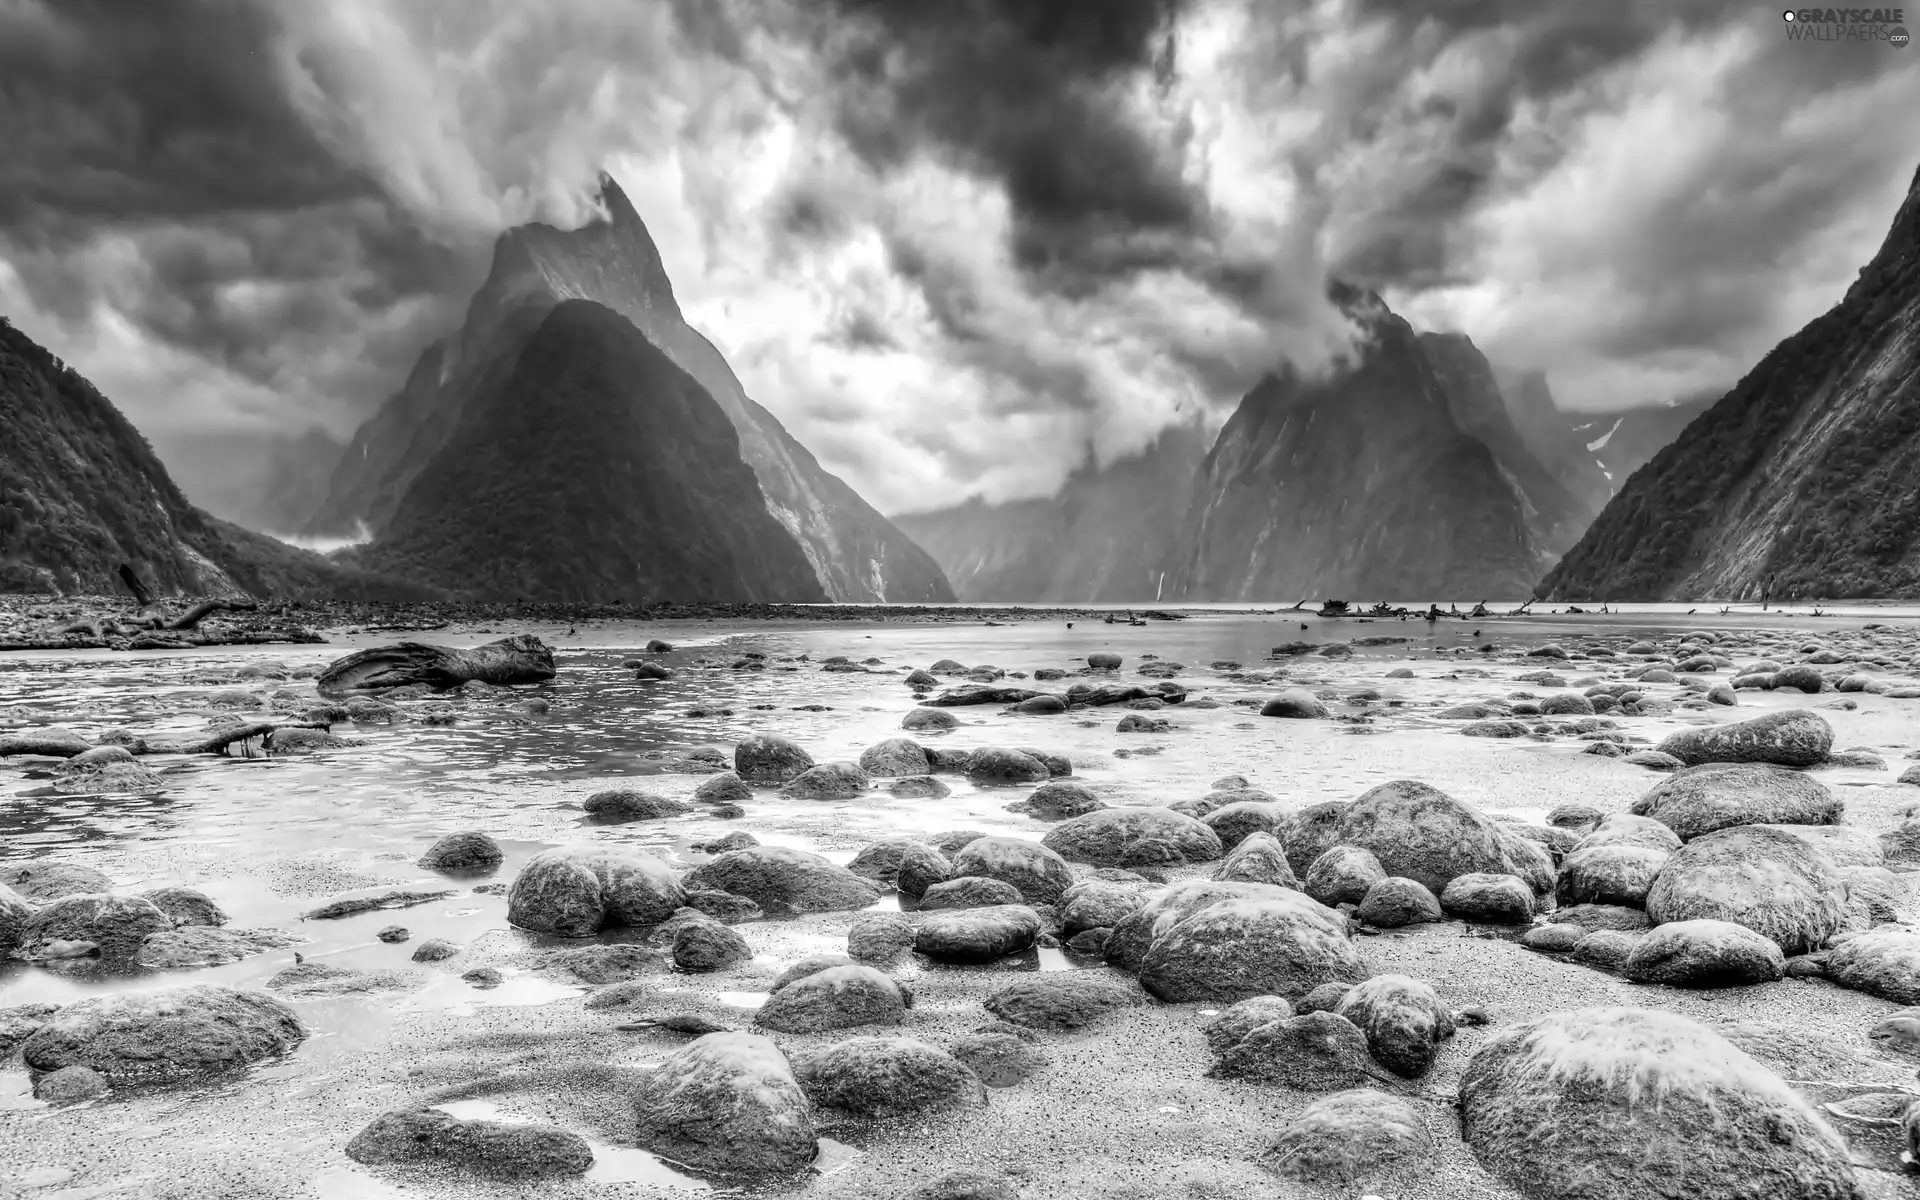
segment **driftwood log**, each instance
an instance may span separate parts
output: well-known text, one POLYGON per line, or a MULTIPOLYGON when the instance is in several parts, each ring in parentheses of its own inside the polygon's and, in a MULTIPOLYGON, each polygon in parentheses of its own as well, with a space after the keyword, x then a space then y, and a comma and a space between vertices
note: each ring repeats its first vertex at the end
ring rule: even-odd
POLYGON ((253 611, 258 609, 257 602, 249 600, 207 599, 195 604, 179 617, 162 625, 167 630, 194 630, 205 617, 217 611, 253 611))
MULTIPOLYGON (((276 722, 255 722, 233 725, 199 738, 178 741, 132 737, 111 738, 102 745, 119 745, 136 755, 159 754, 225 754, 232 745, 266 737, 278 728, 304 728, 327 729, 326 723, 310 720, 276 722)), ((94 747, 81 739, 28 731, 0 737, 0 757, 27 756, 70 758, 94 747)))
POLYGON ((122 563, 118 569, 119 577, 134 599, 138 608, 143 609, 150 607, 154 602, 153 595, 136 573, 130 564, 122 563))
POLYGON ((411 642, 360 651, 332 663, 316 682, 322 695, 341 695, 425 684, 436 690, 448 690, 473 681, 502 685, 541 682, 552 679, 556 673, 551 649, 533 635, 517 635, 469 649, 455 649, 411 642))

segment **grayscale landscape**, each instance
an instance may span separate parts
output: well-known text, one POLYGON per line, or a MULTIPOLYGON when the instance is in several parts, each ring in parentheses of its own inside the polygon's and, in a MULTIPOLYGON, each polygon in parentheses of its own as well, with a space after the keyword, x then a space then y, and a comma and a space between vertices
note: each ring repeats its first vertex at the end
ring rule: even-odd
POLYGON ((1920 66, 1899 10, 1761 10, 1739 5, 1189 1, 314 0, 0 3, 0 1197, 45 1200, 778 1196, 891 1200, 1891 1200, 1920 1193, 1920 131, 1920 66))

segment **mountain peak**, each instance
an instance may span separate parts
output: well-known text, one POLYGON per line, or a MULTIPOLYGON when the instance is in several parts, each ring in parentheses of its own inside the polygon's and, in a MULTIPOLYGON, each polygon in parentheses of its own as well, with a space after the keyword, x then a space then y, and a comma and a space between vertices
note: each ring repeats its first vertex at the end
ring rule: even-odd
POLYGON ((644 223, 628 197, 611 175, 603 171, 600 176, 599 203, 606 216, 606 222, 617 230, 637 228, 645 232, 644 223))

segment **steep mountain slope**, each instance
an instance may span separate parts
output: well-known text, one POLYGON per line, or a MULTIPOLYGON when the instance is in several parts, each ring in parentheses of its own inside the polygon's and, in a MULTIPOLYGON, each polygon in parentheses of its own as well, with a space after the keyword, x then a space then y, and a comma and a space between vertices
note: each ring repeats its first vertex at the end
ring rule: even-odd
POLYGON ((1181 424, 1165 429, 1143 452, 1099 467, 1089 458, 1052 497, 988 504, 976 497, 961 505, 926 513, 894 516, 894 523, 934 556, 963 601, 1144 603, 1157 599, 1164 565, 1181 522, 1194 473, 1206 450, 1204 435, 1198 424, 1181 424))
POLYGON ((1461 430, 1488 446, 1507 481, 1518 498, 1535 546, 1545 556, 1540 564, 1543 570, 1576 541, 1597 508, 1585 508, 1564 482, 1543 464, 1515 427, 1489 362, 1465 334, 1421 333, 1417 339, 1446 392, 1449 412, 1461 430))
POLYGON ((1370 340, 1354 362, 1321 381, 1270 375, 1243 399, 1201 467, 1177 544, 1167 591, 1169 598, 1253 602, 1335 597, 1358 601, 1474 601, 1523 595, 1537 578, 1536 554, 1518 496, 1486 444, 1462 431, 1452 413, 1448 390, 1407 325, 1373 295, 1335 284, 1332 297, 1368 332, 1370 340))
POLYGON ((1576 546, 1539 585, 1542 597, 1636 600, 1708 598, 1920 596, 1920 172, 1916 176, 1882 247, 1835 307, 1777 346, 1725 396, 1631 478, 1576 546))
POLYGON ((359 430, 334 474, 328 498, 307 529, 315 534, 349 534, 363 519, 376 533, 387 526, 409 485, 447 441, 463 410, 492 374, 508 368, 545 313, 566 299, 594 300, 623 316, 707 391, 736 428, 741 456, 752 469, 764 496, 760 503, 797 541, 827 595, 834 600, 910 602, 952 600, 952 592, 936 563, 796 442, 773 415, 749 398, 716 347, 683 320, 657 249, 639 216, 620 189, 608 179, 602 197, 608 216, 571 232, 537 224, 511 229, 497 241, 490 276, 471 302, 463 328, 425 351, 401 390, 359 430))
POLYGON ((1501 390, 1514 425, 1540 462, 1575 496, 1578 506, 1578 537, 1618 491, 1628 478, 1712 405, 1714 397, 1655 404, 1612 412, 1578 412, 1559 408, 1552 395, 1544 372, 1527 372, 1501 390))
POLYGON ((361 555, 366 564, 490 600, 601 602, 622 600, 745 601, 825 601, 824 591, 797 543, 763 506, 754 472, 741 460, 735 428, 702 386, 657 349, 624 316, 592 301, 569 300, 547 311, 508 369, 473 395, 447 439, 413 479, 382 534, 361 555))
POLYGON ((89 382, 0 316, 0 590, 123 593, 118 567, 129 564, 156 594, 207 593, 385 599, 428 599, 432 591, 337 566, 323 558, 219 521, 189 504, 143 437, 89 382))

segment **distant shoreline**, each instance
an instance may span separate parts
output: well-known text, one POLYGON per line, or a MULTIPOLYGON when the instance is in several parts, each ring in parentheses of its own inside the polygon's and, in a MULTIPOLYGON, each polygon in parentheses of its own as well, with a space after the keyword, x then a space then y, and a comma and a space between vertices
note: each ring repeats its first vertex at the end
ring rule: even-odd
MULTIPOLYGON (((1124 624, 1129 615, 1152 625, 1173 624, 1188 616, 1282 617, 1331 628, 1351 625, 1424 623, 1424 603, 1405 616, 1377 616, 1361 609, 1337 616, 1320 616, 1318 609, 1224 603, 1125 605, 1009 602, 936 604, 826 603, 561 604, 440 601, 407 603, 291 600, 264 604, 248 617, 318 630, 360 627, 369 632, 421 630, 500 623, 689 622, 891 622, 918 623, 1079 621, 1124 624)), ((1442 622, 1576 621, 1667 620, 1688 616, 1703 622, 1730 617, 1795 619, 1876 616, 1888 609, 1913 608, 1914 613, 1885 615, 1920 617, 1920 602, 1909 600, 1849 600, 1763 608, 1757 603, 1730 604, 1702 601, 1682 611, 1682 602, 1649 602, 1622 607, 1609 604, 1607 613, 1584 605, 1533 606, 1528 612, 1513 613, 1519 602, 1488 602, 1493 612, 1479 616, 1442 611, 1442 622)), ((0 634, 43 622, 51 612, 128 619, 137 611, 130 597, 111 595, 48 596, 43 594, 0 593, 0 634)), ((184 608, 184 597, 165 602, 184 608)))

